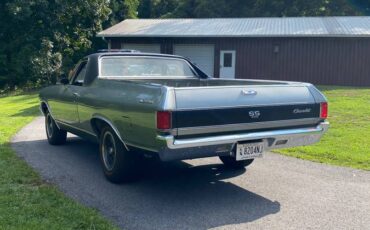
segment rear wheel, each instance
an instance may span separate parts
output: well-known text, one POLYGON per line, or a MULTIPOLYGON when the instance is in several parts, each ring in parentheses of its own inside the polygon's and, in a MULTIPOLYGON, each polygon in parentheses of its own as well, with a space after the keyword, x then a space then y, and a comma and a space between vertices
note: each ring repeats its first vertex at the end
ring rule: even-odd
POLYGON ((66 143, 67 134, 68 133, 64 130, 59 129, 51 115, 50 112, 47 112, 45 116, 45 125, 46 133, 49 144, 54 145, 61 145, 66 143))
POLYGON ((250 165, 254 160, 254 159, 243 160, 241 161, 236 161, 236 158, 231 156, 219 156, 220 159, 226 167, 236 169, 242 169, 250 165))
POLYGON ((138 161, 136 156, 134 153, 127 150, 122 142, 117 136, 111 127, 107 126, 102 129, 100 137, 99 147, 100 153, 100 158, 104 174, 108 180, 114 183, 131 182, 137 179, 137 174, 136 170, 138 161))

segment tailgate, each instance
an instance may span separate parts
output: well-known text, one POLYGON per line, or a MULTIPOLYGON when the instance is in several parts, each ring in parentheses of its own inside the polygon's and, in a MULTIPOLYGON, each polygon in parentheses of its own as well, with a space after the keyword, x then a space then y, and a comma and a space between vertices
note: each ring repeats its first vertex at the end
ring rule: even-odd
POLYGON ((205 87, 183 88, 176 88, 175 90, 177 110, 209 108, 234 107, 247 106, 267 105, 294 104, 310 104, 315 103, 314 99, 307 87, 301 86, 278 85, 276 86, 262 86, 240 87, 205 87), (253 94, 254 91, 257 94, 253 94))
POLYGON ((175 89, 176 103, 177 109, 173 115, 173 124, 178 130, 178 135, 185 135, 215 132, 224 132, 242 130, 253 130, 293 126, 298 126, 317 123, 320 119, 320 104, 316 103, 308 88, 304 86, 280 85, 274 85, 270 86, 232 87, 212 87, 190 88, 179 88, 175 89))

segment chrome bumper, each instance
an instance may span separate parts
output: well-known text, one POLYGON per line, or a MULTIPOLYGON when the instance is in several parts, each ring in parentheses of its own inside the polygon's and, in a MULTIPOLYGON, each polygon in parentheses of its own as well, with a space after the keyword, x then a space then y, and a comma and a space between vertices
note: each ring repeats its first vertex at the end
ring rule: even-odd
POLYGON ((266 143, 265 150, 298 146, 309 145, 318 142, 322 136, 329 128, 329 122, 324 121, 315 127, 303 128, 280 130, 256 132, 245 133, 239 134, 223 135, 211 137, 204 137, 184 139, 175 139, 173 135, 164 136, 158 135, 157 139, 165 145, 166 150, 163 151, 166 155, 170 152, 179 152, 175 150, 188 149, 201 149, 201 147, 220 146, 230 147, 238 142, 256 140, 262 140, 266 143))

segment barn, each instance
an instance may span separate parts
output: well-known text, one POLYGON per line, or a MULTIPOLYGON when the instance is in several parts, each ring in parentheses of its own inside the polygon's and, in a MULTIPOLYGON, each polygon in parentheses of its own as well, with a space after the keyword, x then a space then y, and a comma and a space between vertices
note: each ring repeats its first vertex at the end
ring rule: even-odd
POLYGON ((187 57, 209 75, 218 78, 233 78, 244 79, 248 78, 299 81, 310 82, 315 84, 355 86, 370 86, 370 17, 310 17, 288 18, 221 18, 199 19, 131 19, 125 20, 97 34, 107 41, 109 49, 134 49, 143 52, 151 52, 181 55, 187 57))

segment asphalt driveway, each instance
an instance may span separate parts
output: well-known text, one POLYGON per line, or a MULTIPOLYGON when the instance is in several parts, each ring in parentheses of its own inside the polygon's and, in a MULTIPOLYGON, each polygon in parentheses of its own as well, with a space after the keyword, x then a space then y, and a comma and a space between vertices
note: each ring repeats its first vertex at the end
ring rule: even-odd
POLYGON ((235 171, 226 170, 217 158, 211 158, 161 164, 153 160, 145 162, 145 171, 140 181, 132 184, 115 185, 106 181, 101 171, 97 145, 82 140, 76 137, 70 136, 65 146, 50 146, 45 139, 43 118, 38 118, 21 130, 12 140, 12 145, 18 155, 38 171, 45 180, 55 184, 70 197, 84 204, 95 208, 123 228, 128 229, 208 229, 212 228, 223 229, 370 229, 370 172, 319 164, 269 153, 262 159, 258 159, 247 170, 235 171))

